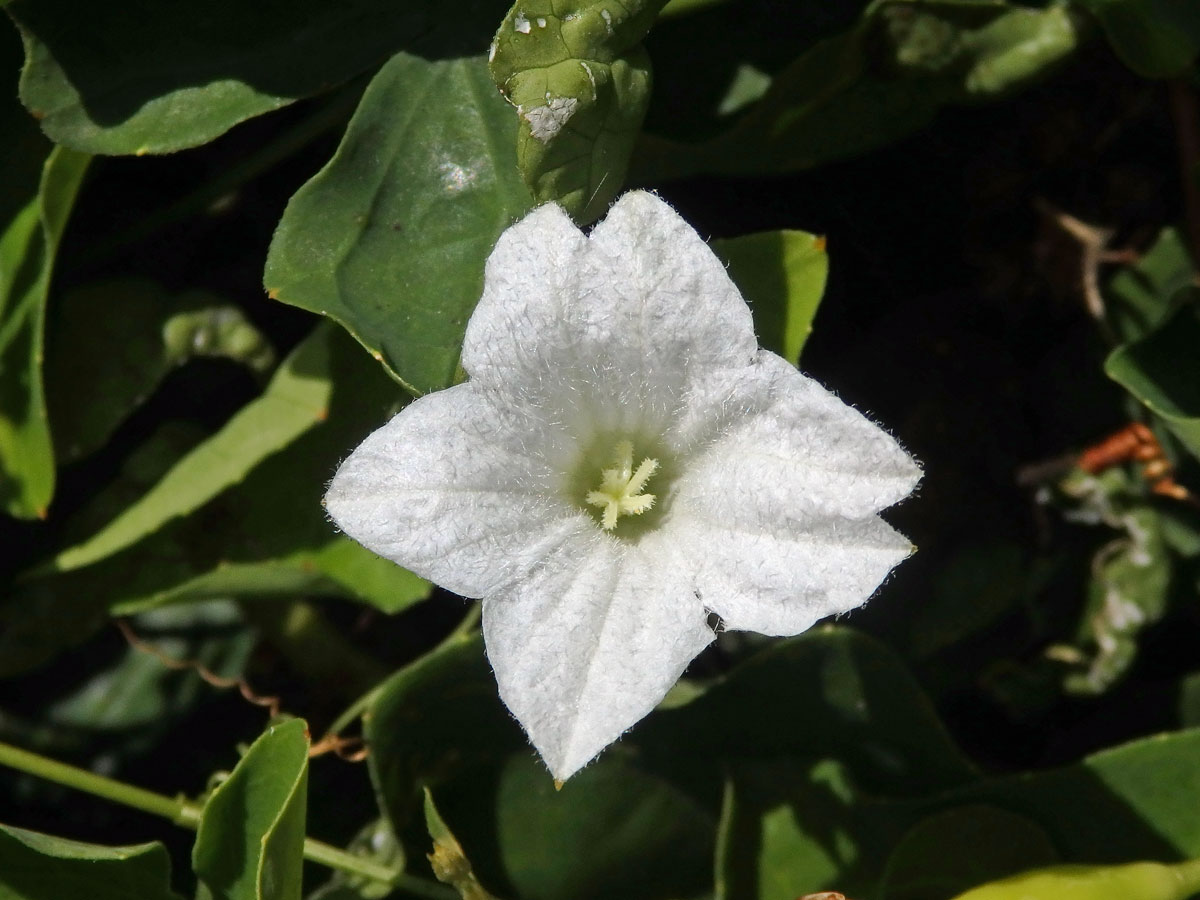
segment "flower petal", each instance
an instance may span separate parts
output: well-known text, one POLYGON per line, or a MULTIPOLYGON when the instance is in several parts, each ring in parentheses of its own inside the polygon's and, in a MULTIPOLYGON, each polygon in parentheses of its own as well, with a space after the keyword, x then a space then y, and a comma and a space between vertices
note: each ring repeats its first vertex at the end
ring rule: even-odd
POLYGON ((564 781, 646 714, 661 700, 689 663, 714 637, 692 588, 690 575, 669 564, 670 557, 659 534, 633 544, 595 533, 574 538, 546 557, 541 568, 505 592, 484 599, 483 625, 488 655, 496 674, 502 699, 522 724, 555 778, 564 781))
POLYGON ((826 516, 859 520, 908 496, 922 475, 919 466, 887 433, 777 355, 762 350, 754 365, 740 372, 715 375, 697 385, 688 402, 689 415, 680 419, 669 439, 693 460, 677 483, 672 503, 681 512, 745 527, 761 523, 805 522, 826 516))
POLYGON ((417 399, 369 437, 342 463, 324 499, 328 512, 342 530, 369 549, 457 593, 477 599, 518 579, 575 534, 595 530, 591 518, 560 498, 558 453, 564 453, 561 434, 534 418, 522 417, 500 406, 472 384, 464 384, 417 399))
POLYGON ((692 520, 675 523, 676 550, 690 566, 701 603, 721 617, 727 630, 750 630, 770 635, 791 635, 800 633, 825 616, 846 612, 864 603, 896 564, 912 553, 911 543, 876 516, 862 520, 823 520, 811 523, 803 533, 770 530, 766 527, 742 530, 726 524, 692 520))
POLYGON ((472 378, 555 415, 571 430, 659 431, 682 408, 691 379, 711 370, 749 365, 757 351, 750 312, 722 265, 698 234, 662 200, 645 192, 628 192, 586 239, 556 206, 543 206, 503 233, 487 263, 484 293, 467 328, 462 363, 472 378))

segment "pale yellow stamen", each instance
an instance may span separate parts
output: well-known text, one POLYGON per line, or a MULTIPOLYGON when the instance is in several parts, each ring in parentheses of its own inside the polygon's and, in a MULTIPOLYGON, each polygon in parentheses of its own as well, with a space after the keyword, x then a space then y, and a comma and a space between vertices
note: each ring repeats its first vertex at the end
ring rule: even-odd
POLYGON ((602 480, 599 489, 590 491, 585 498, 588 504, 603 508, 601 523, 604 530, 613 530, 621 515, 639 515, 652 508, 656 498, 654 494, 640 493, 659 466, 657 459, 649 458, 642 461, 634 471, 633 464, 633 447, 630 441, 619 441, 615 447, 614 467, 601 470, 602 480))

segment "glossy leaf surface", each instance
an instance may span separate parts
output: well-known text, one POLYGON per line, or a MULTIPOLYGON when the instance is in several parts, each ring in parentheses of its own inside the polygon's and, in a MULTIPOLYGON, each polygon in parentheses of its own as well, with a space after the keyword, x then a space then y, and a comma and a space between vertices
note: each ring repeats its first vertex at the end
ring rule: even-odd
POLYGON ((298 900, 301 895, 301 874, 305 833, 309 742, 306 723, 298 719, 270 726, 246 753, 227 779, 209 796, 202 813, 192 857, 194 870, 201 883, 201 895, 209 900, 298 900))
POLYGON ((599 218, 623 188, 626 166, 649 102, 651 79, 649 59, 640 45, 664 0, 626 0, 620 3, 592 0, 561 3, 539 0, 515 4, 501 24, 489 55, 492 76, 519 116, 518 159, 523 176, 538 201, 557 201, 581 224, 599 218))
POLYGON ((824 238, 801 231, 784 230, 759 233, 714 241, 711 248, 729 265, 730 275, 749 304, 754 315, 756 333, 762 346, 796 364, 811 330, 812 324, 825 289, 829 264, 824 238))
POLYGON ((497 94, 481 59, 430 62, 400 53, 381 69, 369 86, 334 158, 292 198, 273 239, 264 278, 271 296, 336 320, 361 342, 405 387, 418 394, 449 386, 456 379, 462 335, 482 289, 483 264, 500 232, 531 206, 531 200, 516 170, 515 144, 516 124, 511 110, 497 94))
POLYGON ((8 900, 58 900, 86 896, 101 900, 180 900, 169 887, 170 863, 166 849, 158 843, 113 847, 82 843, 0 824, 0 896, 8 900))

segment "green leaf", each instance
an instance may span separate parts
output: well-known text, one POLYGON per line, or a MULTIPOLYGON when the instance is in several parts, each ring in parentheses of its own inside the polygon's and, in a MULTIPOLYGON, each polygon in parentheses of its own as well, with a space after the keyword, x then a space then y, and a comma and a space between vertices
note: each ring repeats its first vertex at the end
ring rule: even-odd
POLYGON ((649 58, 640 44, 666 0, 625 0, 619 4, 601 0, 575 0, 567 4, 536 0, 515 4, 501 23, 490 52, 490 70, 497 86, 516 108, 519 119, 518 161, 526 183, 539 201, 557 201, 581 224, 598 218, 622 189, 629 159, 649 103, 651 80, 649 58))
POLYGON ((335 538, 317 550, 300 550, 286 557, 244 563, 223 561, 210 571, 169 587, 120 600, 111 607, 113 615, 127 615, 169 604, 188 603, 223 597, 285 597, 315 593, 336 595, 365 600, 385 613, 395 614, 426 598, 433 588, 429 582, 389 561, 376 556, 348 538, 335 538))
POLYGON ((806 891, 837 890, 853 896, 945 897, 951 891, 931 888, 929 882, 962 883, 976 864, 997 870, 1012 865, 1038 864, 1050 852, 1074 861, 1125 862, 1134 859, 1188 859, 1200 855, 1200 825, 1192 814, 1200 780, 1200 730, 1142 740, 1092 756, 1078 764, 1058 770, 982 780, 945 792, 902 798, 863 793, 844 765, 828 758, 784 756, 736 762, 726 791, 717 874, 717 900, 782 900, 806 891), (970 829, 1005 834, 1004 843, 970 842, 970 852, 952 853, 955 840, 965 843, 970 829), (980 805, 994 810, 980 818, 980 805))
POLYGON ((802 170, 886 145, 925 126, 944 105, 980 103, 1018 90, 1070 55, 1078 45, 1080 24, 1067 6, 1055 4, 1042 9, 1012 6, 1002 0, 877 0, 869 5, 854 28, 816 43, 778 73, 766 94, 727 132, 694 145, 659 139, 645 140, 633 162, 634 177, 642 181, 701 172, 756 175, 802 170))
POLYGON ((105 581, 110 573, 122 593, 108 599, 116 613, 124 614, 169 603, 223 596, 264 597, 316 593, 364 601, 389 614, 398 612, 429 596, 430 583, 344 537, 335 536, 321 503, 325 485, 354 443, 387 420, 407 398, 344 332, 329 325, 329 374, 331 385, 327 417, 277 454, 260 461, 246 478, 193 515, 161 530, 125 553, 112 558, 98 578, 105 581), (145 579, 121 579, 121 571, 151 569, 145 579), (219 523, 219 533, 213 534, 213 523, 219 523))
POLYGON ((1200 860, 1189 860, 1173 864, 1150 861, 1127 862, 1109 866, 1082 864, 1067 864, 1033 869, 978 886, 957 896, 953 900, 1015 900, 1019 898, 1053 897, 1057 900, 1191 900, 1200 889, 1200 860))
POLYGON ((1200 53, 1200 8, 1190 0, 1076 0, 1079 4, 1095 15, 1114 49, 1123 62, 1140 75, 1150 78, 1166 78, 1184 74, 1200 53))
POLYGON ((1036 821, 1048 834, 1064 860, 1123 862, 1139 859, 1186 859, 1200 856, 1200 823, 1194 814, 1195 797, 1200 796, 1200 729, 1146 738, 1090 756, 1081 763, 1055 771, 996 779, 964 792, 967 796, 995 804, 1036 821))
POLYGON ((1035 594, 1037 570, 1020 544, 1014 541, 995 539, 965 541, 949 557, 934 578, 931 595, 908 618, 907 656, 919 658, 927 657, 952 646, 965 638, 982 632, 1035 594))
POLYGON ((881 900, 927 900, 931 897, 951 897, 974 886, 1032 868, 1049 865, 1059 860, 1052 841, 1042 828, 1029 819, 998 807, 985 804, 968 804, 926 817, 906 833, 889 856, 883 875, 880 896, 881 900))
MULTIPOLYGON (((0 601, 0 676, 10 676, 45 662, 60 649, 85 639, 105 621, 108 593, 131 588, 141 579, 159 577, 164 568, 179 578, 180 552, 171 552, 168 561, 141 559, 129 567, 113 565, 46 577, 34 577, 31 573, 16 582, 0 601)), ((203 431, 194 424, 167 422, 124 459, 120 472, 64 525, 64 543, 91 534, 151 488, 178 460, 206 437, 203 431)))
POLYGON ((751 658, 690 703, 671 709, 659 709, 632 733, 656 768, 669 767, 673 756, 685 753, 692 759, 731 760, 752 757, 819 755, 844 761, 859 780, 870 786, 908 793, 934 788, 946 788, 974 780, 978 776, 947 735, 928 700, 900 661, 885 646, 853 630, 829 627, 779 642, 751 658))
POLYGON ((171 369, 198 357, 224 357, 244 364, 256 374, 264 377, 275 364, 275 352, 268 341, 239 309, 204 291, 190 291, 174 297, 153 282, 135 278, 94 284, 67 292, 57 305, 50 326, 46 371, 47 403, 55 433, 58 459, 70 462, 100 448, 130 412, 144 402, 171 369))
POLYGON ((864 808, 865 802, 842 763, 834 761, 790 758, 739 760, 731 765, 726 778, 715 864, 716 900, 787 900, 805 893, 834 890, 853 896, 874 895, 878 873, 889 847, 901 836, 907 814, 903 805, 889 804, 864 808))
POLYGON ((977 777, 951 744, 906 671, 879 644, 852 633, 833 630, 778 644, 685 705, 658 709, 622 741, 557 790, 500 704, 478 639, 459 642, 396 674, 380 691, 365 722, 373 778, 380 801, 399 830, 414 816, 417 785, 433 785, 441 814, 453 830, 482 881, 498 893, 534 898, 694 896, 704 891, 716 817, 708 796, 725 767, 763 758, 842 757, 873 784, 908 793, 962 785, 977 777), (481 811, 482 798, 495 798, 495 815, 481 811))
POLYGON ((424 809, 426 826, 433 843, 433 850, 428 856, 433 871, 438 880, 453 887, 464 900, 496 900, 483 887, 475 876, 470 863, 458 841, 437 810, 430 791, 426 788, 424 809))
POLYGON ((481 294, 484 262, 500 233, 531 206, 531 199, 516 170, 514 117, 493 86, 481 59, 430 62, 400 53, 382 68, 370 84, 332 161, 292 197, 273 239, 266 266, 265 283, 272 297, 333 318, 345 327, 408 389, 417 394, 446 387, 456 381, 461 344, 468 318, 481 294))
POLYGON ((230 0, 186 0, 164 4, 152 1, 79 6, 68 0, 11 0, 5 8, 21 30, 28 51, 21 82, 21 99, 54 141, 92 153, 117 154, 167 153, 208 142, 241 121, 326 90, 378 64, 400 49, 423 53, 472 52, 481 48, 503 7, 490 0, 462 0, 449 16, 439 3, 417 0, 398 6, 385 0, 356 0, 332 5, 314 0, 260 0, 251 4, 230 0))
MULTIPOLYGON (((10 674, 30 668, 90 634, 105 621, 110 608, 126 614, 174 601, 192 601, 234 593, 249 597, 286 596, 311 591, 369 603, 386 612, 396 612, 426 597, 430 585, 407 571, 334 534, 321 504, 325 486, 350 447, 396 412, 407 397, 344 331, 329 325, 329 368, 332 387, 328 418, 317 423, 287 447, 259 461, 243 479, 186 516, 173 519, 126 548, 84 568, 58 572, 45 567, 28 573, 0 603, 0 673, 10 674)), ((195 428, 165 428, 148 445, 129 457, 120 478, 97 496, 94 505, 80 514, 88 528, 65 530, 89 536, 115 513, 141 500, 195 445, 195 428)))
POLYGON ((86 897, 90 900, 180 900, 170 889, 170 861, 165 848, 158 843, 111 847, 78 842, 0 824, 0 896, 7 900, 69 900, 86 897))
POLYGON ((1200 345, 1200 291, 1190 290, 1184 295, 1186 299, 1168 320, 1139 340, 1123 345, 1112 352, 1105 361, 1105 372, 1160 418, 1194 456, 1200 457, 1200 358, 1195 351, 1200 345))
POLYGON ((0 503, 8 514, 24 518, 46 517, 55 486, 54 456, 46 410, 42 377, 43 336, 45 309, 57 248, 90 158, 59 147, 51 152, 44 165, 37 194, 11 221, 1 223, 0 242, 0 503))
POLYGON ((795 364, 798 360, 805 342, 812 331, 812 324, 825 289, 829 265, 824 238, 803 231, 780 230, 712 241, 713 251, 728 264, 730 275, 751 307, 760 344, 795 364))
POLYGON ((365 600, 386 614, 395 614, 428 597, 433 587, 429 582, 389 561, 376 556, 349 539, 337 538, 316 552, 299 551, 288 557, 248 563, 222 562, 215 569, 167 588, 121 600, 110 607, 113 615, 128 615, 170 604, 189 603, 230 596, 246 598, 263 597, 288 597, 306 594, 325 594, 365 600))
POLYGON ((1164 228, 1153 245, 1131 266, 1120 270, 1108 283, 1105 289, 1107 300, 1106 311, 1118 334, 1126 341, 1141 338, 1158 325, 1174 310, 1173 302, 1196 278, 1196 269, 1180 231, 1173 228, 1164 228))
POLYGON ((129 547, 173 519, 193 511, 239 480, 267 456, 277 452, 326 418, 331 392, 329 369, 330 327, 320 326, 284 361, 261 397, 241 409, 218 433, 185 456, 145 495, 89 540, 58 553, 49 568, 60 572, 84 567, 129 547))
POLYGON ((611 751, 558 787, 542 763, 526 750, 511 755, 497 775, 492 813, 478 815, 481 798, 494 796, 469 786, 439 791, 439 805, 485 883, 500 885, 502 878, 513 887, 509 893, 530 900, 605 900, 616 897, 640 900, 667 897, 694 897, 704 892, 711 878, 711 861, 715 838, 715 816, 698 801, 663 777, 641 770, 635 760, 611 751))
POLYGON ((453 640, 401 669, 381 685, 364 720, 364 737, 372 750, 367 763, 380 807, 399 834, 413 818, 422 800, 421 790, 426 786, 435 787, 460 770, 496 761, 515 748, 527 746, 523 736, 497 697, 495 682, 483 652, 482 638, 478 636, 453 640))
MULTIPOLYGON (((85 729, 94 733, 165 729, 208 689, 194 669, 180 670, 167 667, 162 660, 138 648, 129 646, 113 667, 89 671, 89 678, 74 692, 47 705, 40 718, 55 729, 85 729)), ((242 625, 242 617, 235 603, 220 600, 186 607, 153 611, 137 617, 129 624, 140 639, 172 659, 191 661, 224 678, 240 677, 255 642, 255 636, 242 625)))
POLYGON ((306 722, 297 719, 270 726, 246 753, 230 775, 209 797, 203 809, 192 856, 193 866, 206 900, 300 900, 305 831, 309 740, 306 722))

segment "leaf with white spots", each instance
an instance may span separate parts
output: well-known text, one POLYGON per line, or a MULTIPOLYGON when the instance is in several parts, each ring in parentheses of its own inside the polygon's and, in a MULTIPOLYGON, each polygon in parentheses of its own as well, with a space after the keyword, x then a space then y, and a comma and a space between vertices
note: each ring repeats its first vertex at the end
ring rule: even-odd
POLYGON ((490 51, 491 74, 503 93, 517 109, 519 121, 518 154, 522 174, 538 200, 552 200, 562 205, 580 223, 598 218, 622 188, 629 159, 649 102, 651 81, 649 59, 640 45, 665 0, 608 0, 562 3, 539 0, 515 4, 501 25, 490 51))
POLYGON ((410 391, 417 394, 448 387, 456 378, 461 341, 468 318, 482 291, 484 261, 500 233, 532 204, 515 166, 516 128, 508 108, 491 83, 482 58, 431 62, 401 53, 382 68, 370 84, 333 159, 292 197, 273 239, 263 279, 272 297, 335 319, 353 335, 410 391))

